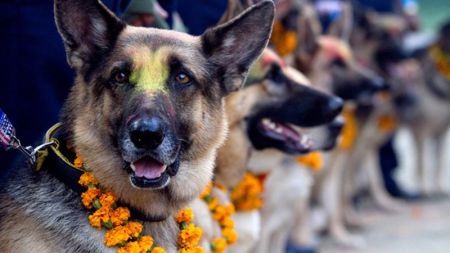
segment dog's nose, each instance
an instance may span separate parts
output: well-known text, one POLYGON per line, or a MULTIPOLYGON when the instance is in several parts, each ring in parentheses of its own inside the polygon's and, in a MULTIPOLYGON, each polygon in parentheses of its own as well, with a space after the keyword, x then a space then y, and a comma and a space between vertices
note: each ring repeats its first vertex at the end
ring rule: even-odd
POLYGON ((369 84, 371 87, 373 91, 386 91, 390 89, 390 86, 388 82, 386 82, 384 78, 378 77, 376 78, 370 79, 369 84))
POLYGON ((343 117, 341 116, 339 116, 329 124, 329 128, 332 133, 340 133, 343 127, 345 122, 343 117))
POLYGON ((328 102, 326 109, 328 113, 325 113, 332 116, 333 117, 334 117, 339 114, 342 110, 344 103, 342 99, 336 96, 333 96, 329 98, 327 104, 328 102))
POLYGON ((163 142, 164 136, 164 129, 161 118, 155 117, 143 117, 133 121, 129 124, 129 128, 130 138, 136 148, 146 149, 148 150, 155 149, 163 142))

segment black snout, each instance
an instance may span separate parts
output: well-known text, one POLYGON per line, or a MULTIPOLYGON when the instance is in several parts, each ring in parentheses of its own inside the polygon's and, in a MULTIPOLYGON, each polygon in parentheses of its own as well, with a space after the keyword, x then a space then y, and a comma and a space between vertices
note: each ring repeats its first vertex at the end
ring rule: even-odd
POLYGON ((163 142, 165 135, 164 127, 161 119, 157 117, 141 117, 129 123, 129 130, 130 138, 135 147, 141 149, 145 149, 150 150, 155 149, 163 142))
POLYGON ((369 83, 370 86, 374 92, 381 91, 387 91, 391 88, 390 87, 389 83, 385 81, 385 79, 378 77, 370 80, 369 83))
POLYGON ((344 125, 344 118, 340 116, 340 117, 335 118, 331 123, 327 125, 328 131, 328 136, 327 140, 322 149, 322 150, 327 151, 331 150, 332 149, 336 146, 338 139, 344 125))
POLYGON ((333 118, 341 112, 344 104, 343 100, 340 98, 335 96, 331 96, 328 100, 328 102, 327 107, 324 107, 322 113, 328 116, 328 117, 333 118))
POLYGON ((341 131, 344 125, 344 119, 342 117, 338 117, 332 122, 328 125, 328 127, 331 133, 334 134, 340 134, 341 131))

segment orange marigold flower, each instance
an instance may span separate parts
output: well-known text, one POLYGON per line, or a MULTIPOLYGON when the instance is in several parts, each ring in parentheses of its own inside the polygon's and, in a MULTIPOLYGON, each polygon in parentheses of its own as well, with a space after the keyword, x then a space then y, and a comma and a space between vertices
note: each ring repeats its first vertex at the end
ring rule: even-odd
POLYGON ((90 224, 95 228, 100 229, 102 224, 108 222, 110 219, 110 215, 111 211, 112 211, 110 207, 101 207, 100 209, 96 210, 93 214, 88 217, 90 224))
POLYGON ((339 148, 346 150, 347 150, 352 147, 358 133, 358 125, 356 119, 354 110, 346 108, 345 108, 341 115, 345 118, 345 123, 341 132, 341 138, 339 144, 339 148))
POLYGON ((89 209, 93 208, 92 203, 101 193, 100 189, 96 188, 91 188, 81 194, 81 196, 82 202, 85 207, 89 209))
POLYGON ((212 198, 210 202, 208 202, 208 206, 209 210, 213 210, 218 206, 219 202, 220 201, 216 198, 212 198))
POLYGON ((232 204, 230 204, 226 206, 225 207, 225 211, 227 216, 230 216, 234 214, 235 212, 235 208, 234 204, 230 203, 232 204))
POLYGON ((179 253, 204 253, 204 249, 201 247, 197 247, 190 249, 182 248, 177 252, 179 253))
POLYGON ((194 216, 191 208, 186 208, 184 209, 183 209, 177 214, 176 219, 177 223, 181 223, 184 222, 188 223, 192 221, 194 216))
POLYGON ((114 204, 116 200, 116 199, 115 195, 111 192, 107 192, 102 194, 101 195, 99 199, 101 205, 104 206, 110 206, 114 204))
POLYGON ((77 155, 73 163, 74 167, 77 168, 81 168, 83 167, 83 163, 82 160, 79 155, 77 155))
POLYGON ((140 238, 138 242, 141 249, 141 251, 146 252, 150 250, 153 245, 154 241, 152 237, 147 235, 145 235, 140 238))
POLYGON ((223 236, 226 240, 228 244, 233 244, 237 241, 238 237, 238 235, 236 231, 234 229, 230 228, 226 228, 222 230, 222 234, 223 236))
POLYGON ((143 251, 138 243, 139 242, 128 242, 125 246, 118 248, 118 253, 139 253, 143 252, 145 253, 147 251, 143 251))
POLYGON ((166 253, 166 252, 163 248, 159 247, 156 247, 152 249, 151 253, 166 253))
POLYGON ((221 227, 226 228, 234 228, 234 222, 232 218, 228 216, 226 217, 225 217, 221 220, 219 222, 221 226, 221 227))
POLYGON ((202 199, 211 194, 212 189, 213 185, 211 181, 210 181, 199 196, 199 198, 201 198, 202 199))
POLYGON ((81 175, 79 180, 78 183, 83 186, 89 186, 91 184, 98 184, 98 182, 91 172, 86 172, 81 175))
POLYGON ((123 225, 130 217, 130 212, 128 208, 120 207, 117 208, 111 212, 111 221, 114 226, 116 226, 123 225))
POLYGON ((180 248, 192 248, 196 246, 199 242, 203 233, 202 229, 198 227, 191 223, 186 228, 181 230, 179 234, 178 241, 180 248))
POLYGON ((306 155, 298 156, 296 157, 296 161, 301 164, 309 168, 314 171, 318 171, 321 169, 322 165, 322 160, 321 153, 316 151, 317 152, 312 152, 306 155))
POLYGON ((222 238, 217 238, 219 239, 214 239, 211 243, 211 248, 213 252, 214 253, 223 253, 227 247, 227 242, 222 238))
POLYGON ((111 247, 126 242, 131 238, 129 228, 124 226, 119 226, 108 230, 105 234, 105 238, 104 242, 106 246, 111 247))
POLYGON ((220 205, 218 205, 213 211, 213 218, 218 221, 219 221, 223 219, 227 216, 226 213, 226 208, 224 206, 220 205))
POLYGON ((128 223, 127 226, 126 226, 129 231, 130 236, 134 237, 135 238, 139 236, 143 228, 143 225, 141 223, 137 222, 134 222, 132 221, 128 223))

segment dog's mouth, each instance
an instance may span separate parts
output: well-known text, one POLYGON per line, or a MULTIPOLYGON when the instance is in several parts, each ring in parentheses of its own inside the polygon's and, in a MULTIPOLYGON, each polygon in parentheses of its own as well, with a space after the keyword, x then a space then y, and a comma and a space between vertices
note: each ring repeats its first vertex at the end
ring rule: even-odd
POLYGON ((172 164, 168 165, 164 164, 157 160, 149 156, 145 156, 135 161, 128 163, 126 169, 129 174, 129 178, 132 185, 137 188, 150 189, 155 190, 165 188, 170 182, 171 176, 175 175, 178 169, 178 163, 177 161, 172 164))
POLYGON ((256 132, 259 134, 254 134, 249 137, 256 149, 271 148, 276 148, 286 153, 299 154, 308 153, 313 149, 314 143, 312 139, 307 135, 299 131, 289 124, 290 123, 275 121, 266 117, 258 119, 257 123, 252 127, 252 123, 249 128, 249 134, 256 132))

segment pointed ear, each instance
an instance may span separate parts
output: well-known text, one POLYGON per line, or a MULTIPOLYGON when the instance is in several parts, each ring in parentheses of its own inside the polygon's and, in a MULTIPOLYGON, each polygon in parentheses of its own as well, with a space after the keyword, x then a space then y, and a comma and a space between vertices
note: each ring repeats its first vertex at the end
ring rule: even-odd
POLYGON ((221 81, 220 85, 224 95, 225 95, 240 88, 244 82, 251 64, 259 57, 263 50, 267 45, 271 32, 274 16, 274 5, 272 1, 263 1, 243 12, 243 13, 230 21, 224 24, 208 30, 201 36, 202 45, 204 53, 213 67, 221 81))
POLYGON ((343 2, 342 5, 342 13, 338 19, 332 23, 327 31, 327 35, 333 36, 341 39, 345 41, 348 41, 350 37, 350 34, 353 28, 353 12, 351 4, 347 2, 343 2))
POLYGON ((311 66, 311 62, 317 52, 319 48, 318 39, 320 35, 321 27, 319 20, 311 6, 303 6, 299 19, 298 28, 298 45, 295 54, 295 62, 296 68, 305 73, 309 72, 311 66))
POLYGON ((63 39, 67 55, 68 62, 74 69, 79 70, 83 68, 91 62, 97 60, 114 44, 119 34, 126 25, 123 23, 98 0, 55 0, 54 9, 57 28, 63 39))

